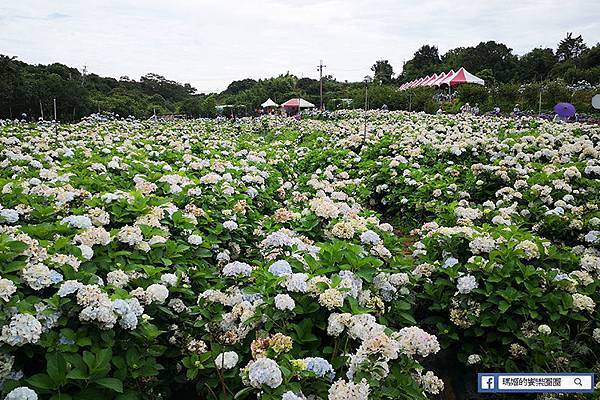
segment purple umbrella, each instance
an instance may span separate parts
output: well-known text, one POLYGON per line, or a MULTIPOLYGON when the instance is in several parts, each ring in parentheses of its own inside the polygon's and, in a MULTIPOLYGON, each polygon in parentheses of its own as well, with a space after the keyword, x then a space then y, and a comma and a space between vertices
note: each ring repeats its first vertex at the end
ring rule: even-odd
POLYGON ((553 111, 557 114, 562 118, 568 118, 574 115, 575 115, 576 111, 575 107, 572 104, 568 103, 559 103, 554 106, 553 111))

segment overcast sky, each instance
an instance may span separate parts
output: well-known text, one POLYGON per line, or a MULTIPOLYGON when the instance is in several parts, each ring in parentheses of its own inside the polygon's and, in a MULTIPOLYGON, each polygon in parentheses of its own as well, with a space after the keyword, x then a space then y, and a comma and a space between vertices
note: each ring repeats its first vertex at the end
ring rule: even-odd
POLYGON ((456 1, 438 0, 405 1, 393 0, 284 0, 227 0, 215 1, 193 0, 55 0, 0 0, 0 52, 30 63, 45 63, 59 62, 105 76, 139 78, 143 73, 154 72, 181 82, 189 82, 201 92, 222 91, 231 81, 246 78, 267 78, 288 71, 302 77, 318 77, 316 67, 321 58, 326 66, 324 72, 342 80, 362 80, 376 59, 388 59, 397 72, 422 44, 436 44, 442 53, 453 47, 475 45, 481 41, 494 40, 503 42, 520 54, 539 46, 555 48, 558 41, 569 31, 581 34, 589 45, 600 40, 600 0, 521 1, 505 0, 456 1))

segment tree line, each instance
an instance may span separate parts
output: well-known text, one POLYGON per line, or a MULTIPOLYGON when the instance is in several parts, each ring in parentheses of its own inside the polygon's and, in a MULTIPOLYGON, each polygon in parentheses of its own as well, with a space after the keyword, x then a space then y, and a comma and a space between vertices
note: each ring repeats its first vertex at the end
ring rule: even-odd
MULTIPOLYGON (((418 88, 407 91, 398 91, 399 85, 417 78, 462 67, 486 80, 486 87, 467 85, 459 87, 452 101, 443 104, 450 111, 457 110, 463 102, 479 103, 483 111, 497 106, 506 111, 517 103, 522 103, 522 109, 536 109, 541 105, 544 110, 549 110, 556 101, 572 101, 581 111, 592 112, 590 102, 600 83, 600 43, 589 47, 582 37, 569 33, 555 48, 535 48, 520 57, 504 44, 492 41, 482 42, 472 47, 459 47, 440 54, 437 46, 423 45, 401 68, 401 72, 396 75, 393 66, 386 60, 377 60, 371 69, 373 74, 360 82, 339 81, 330 75, 323 77, 324 101, 328 109, 345 108, 377 108, 385 105, 390 109, 407 109, 434 112, 439 106, 435 88, 418 88)), ((155 115, 179 114, 191 117, 213 117, 217 114, 216 105, 232 105, 237 114, 248 115, 254 113, 269 96, 279 104, 293 97, 303 97, 315 104, 319 104, 319 81, 311 78, 300 78, 288 73, 267 79, 244 79, 231 82, 222 93, 200 93, 188 83, 175 82, 157 74, 150 73, 137 80, 124 76, 118 79, 100 76, 57 63, 46 65, 31 65, 9 56, 0 55, 0 118, 19 118, 24 112, 31 118, 54 119, 54 99, 57 103, 57 118, 62 121, 76 120, 95 112, 108 112, 145 118, 155 115)))

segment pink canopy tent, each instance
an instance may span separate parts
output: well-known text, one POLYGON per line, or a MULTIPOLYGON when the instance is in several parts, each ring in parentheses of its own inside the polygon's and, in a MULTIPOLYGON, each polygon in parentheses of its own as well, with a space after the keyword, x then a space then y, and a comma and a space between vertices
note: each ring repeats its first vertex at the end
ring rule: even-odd
POLYGON ((425 85, 431 78, 431 76, 425 76, 427 77, 422 78, 417 86, 425 86, 425 85))
POLYGON ((435 74, 431 75, 430 79, 429 79, 422 84, 422 86, 431 86, 432 82, 435 81, 438 77, 438 75, 434 73, 435 74))
POLYGON ((462 67, 446 82, 450 87, 454 87, 461 84, 469 83, 482 85, 486 84, 484 80, 474 75, 469 72, 463 67, 462 67))
POLYGON ((404 90, 417 87, 430 86, 438 86, 447 85, 452 88, 462 84, 469 83, 482 85, 486 84, 484 80, 470 73, 463 66, 457 71, 450 70, 450 71, 446 73, 435 74, 417 79, 406 83, 400 86, 400 90, 404 90))
POLYGON ((282 106, 280 107, 287 108, 313 108, 316 106, 315 105, 301 98, 293 98, 280 105, 282 106))
MULTIPOLYGON (((444 79, 447 75, 447 73, 443 72, 435 79, 435 80, 431 82, 431 86, 439 86, 439 82, 444 79)), ((449 71, 448 73, 450 73, 449 71)))
POLYGON ((445 77, 437 82, 436 81, 437 86, 441 86, 445 84, 445 85, 449 85, 449 82, 456 73, 452 70, 448 72, 445 77))
POLYGON ((422 78, 419 82, 417 86, 423 86, 425 83, 426 82, 430 79, 430 76, 425 76, 427 77, 422 78))
POLYGON ((411 88, 413 88, 419 86, 419 85, 424 79, 425 78, 422 78, 415 80, 414 83, 409 86, 411 88))

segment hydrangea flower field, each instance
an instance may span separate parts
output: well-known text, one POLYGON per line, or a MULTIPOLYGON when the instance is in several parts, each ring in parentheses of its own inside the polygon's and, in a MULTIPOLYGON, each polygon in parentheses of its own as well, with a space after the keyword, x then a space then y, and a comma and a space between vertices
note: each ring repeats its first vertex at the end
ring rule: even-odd
POLYGON ((0 123, 0 389, 5 399, 265 399, 300 400, 433 399, 474 382, 458 382, 453 370, 469 377, 483 371, 599 371, 600 331, 597 305, 600 301, 600 127, 535 120, 372 111, 345 111, 308 119, 272 117, 232 121, 203 120, 162 122, 90 118, 73 125, 0 123))

